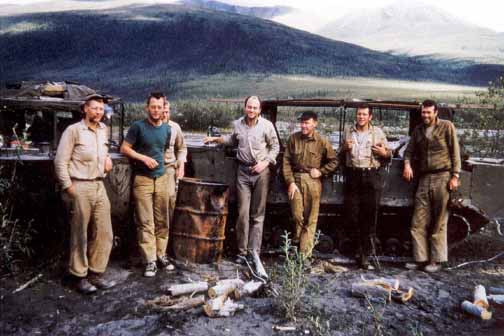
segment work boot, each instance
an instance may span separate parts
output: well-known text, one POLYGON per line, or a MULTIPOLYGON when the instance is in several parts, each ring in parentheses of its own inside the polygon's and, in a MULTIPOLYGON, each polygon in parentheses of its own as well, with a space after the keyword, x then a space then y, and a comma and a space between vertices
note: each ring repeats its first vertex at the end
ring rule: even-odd
POLYGON ((428 272, 429 273, 434 273, 439 271, 443 268, 442 267, 440 263, 431 263, 424 267, 424 271, 428 272))
POLYGON ((247 256, 242 254, 238 254, 234 262, 237 264, 241 265, 245 265, 247 260, 247 256))
POLYGON ((158 257, 157 262, 160 267, 166 270, 171 271, 175 269, 174 265, 172 264, 171 263, 166 255, 165 255, 161 257, 158 257))
POLYGON ((78 279, 76 284, 76 288, 80 293, 85 294, 91 294, 96 292, 98 290, 97 289, 94 285, 89 282, 87 278, 83 277, 85 278, 80 278, 78 279))
POLYGON ((89 282, 93 285, 99 289, 109 289, 113 287, 117 284, 115 281, 107 280, 104 278, 102 274, 95 273, 91 273, 88 277, 89 282))
POLYGON ((157 273, 157 269, 156 262, 153 261, 146 264, 144 272, 144 277, 154 277, 156 274, 157 273))

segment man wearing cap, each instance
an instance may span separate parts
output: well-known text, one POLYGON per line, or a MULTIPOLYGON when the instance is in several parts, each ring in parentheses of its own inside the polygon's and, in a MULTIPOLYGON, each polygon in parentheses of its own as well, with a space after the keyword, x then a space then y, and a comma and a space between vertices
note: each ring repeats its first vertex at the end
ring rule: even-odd
POLYGON ((356 108, 356 123, 344 132, 344 142, 340 152, 345 162, 345 186, 344 186, 346 221, 352 233, 352 239, 357 245, 358 262, 362 268, 371 270, 375 268, 369 263, 368 256, 375 253, 376 229, 380 199, 383 187, 383 172, 381 168, 391 157, 391 151, 388 146, 386 136, 382 129, 372 124, 372 109, 365 103, 356 108))
POLYGON ((80 292, 88 294, 100 289, 110 288, 116 284, 107 280, 102 276, 106 269, 113 242, 113 237, 110 208, 110 203, 104 186, 103 179, 108 171, 112 170, 112 162, 108 155, 108 129, 101 121, 104 111, 104 97, 97 95, 93 95, 87 98, 82 108, 85 117, 80 121, 66 128, 61 137, 54 162, 55 166, 56 176, 63 190, 63 199, 68 206, 70 214, 70 251, 69 272, 77 278, 77 288, 80 292))
POLYGON ((171 128, 168 124, 163 122, 163 112, 165 108, 166 100, 165 95, 157 91, 149 95, 146 102, 147 117, 132 124, 121 147, 121 152, 131 159, 134 174, 133 187, 133 195, 135 203, 135 215, 138 228, 138 235, 140 250, 145 261, 144 277, 153 277, 157 274, 157 265, 167 270, 175 269, 166 256, 169 234, 168 189, 168 177, 165 173, 164 158, 165 152, 169 145, 171 134, 171 128))
MULTIPOLYGON (((258 258, 261 248, 263 227, 270 175, 270 165, 275 165, 277 156, 279 152, 279 142, 273 124, 260 116, 261 110, 261 102, 257 96, 251 96, 245 99, 244 108, 245 116, 234 122, 234 128, 232 134, 222 137, 208 137, 204 139, 204 143, 214 142, 238 147, 237 155, 238 165, 236 188, 239 208, 236 228, 238 248, 237 263, 243 263, 249 253, 254 259, 257 267, 260 262, 258 258)), ((264 271, 263 277, 267 277, 264 271)))
POLYGON ((187 154, 187 149, 182 131, 178 123, 175 122, 170 119, 170 105, 169 101, 166 101, 165 105, 163 121, 171 127, 171 134, 169 146, 165 153, 165 168, 168 181, 169 219, 170 223, 172 222, 176 199, 176 180, 184 177, 184 170, 187 154))
POLYGON ((414 171, 412 161, 415 160, 418 164, 415 173, 420 177, 415 197, 415 206, 412 221, 411 230, 415 263, 406 264, 407 269, 415 269, 425 265, 424 270, 428 272, 438 272, 441 268, 441 263, 448 261, 447 238, 447 224, 449 216, 448 206, 449 192, 458 188, 461 168, 460 149, 454 125, 450 121, 438 119, 438 108, 436 102, 432 100, 425 100, 422 104, 421 118, 423 122, 414 129, 404 155, 404 166, 403 177, 408 181, 412 180, 414 171))
POLYGON ((283 159, 283 173, 288 189, 288 195, 295 226, 294 235, 294 241, 299 243, 300 252, 308 258, 312 256, 314 241, 318 218, 322 188, 321 177, 329 175, 337 168, 338 164, 336 155, 328 139, 322 136, 316 129, 318 117, 314 111, 306 111, 299 117, 301 130, 292 134, 288 140, 283 159))

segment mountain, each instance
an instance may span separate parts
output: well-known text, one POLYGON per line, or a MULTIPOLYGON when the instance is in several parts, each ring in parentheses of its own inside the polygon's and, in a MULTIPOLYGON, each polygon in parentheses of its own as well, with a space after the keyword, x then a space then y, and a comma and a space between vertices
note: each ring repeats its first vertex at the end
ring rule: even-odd
POLYGON ((219 11, 223 11, 231 13, 253 16, 265 19, 273 19, 279 16, 284 15, 294 10, 291 7, 283 6, 251 7, 232 5, 222 2, 210 0, 183 0, 180 2, 186 5, 215 10, 219 11))
POLYGON ((479 27, 465 22, 445 11, 419 2, 408 2, 402 1, 382 8, 360 10, 337 20, 320 29, 317 33, 330 38, 357 44, 376 50, 392 52, 396 54, 419 55, 429 55, 446 59, 463 59, 474 60, 479 62, 504 64, 504 34, 500 34, 488 29, 479 27))
POLYGON ((154 5, 150 6, 130 6, 98 11, 73 11, 4 16, 0 28, 0 80, 42 79, 55 80, 75 80, 106 88, 124 96, 142 97, 146 87, 160 86, 174 88, 177 84, 199 76, 217 74, 302 74, 318 76, 352 76, 437 81, 478 85, 484 85, 504 71, 504 66, 488 66, 465 62, 445 62, 422 57, 405 57, 374 51, 344 42, 335 41, 254 17, 179 5, 154 5))

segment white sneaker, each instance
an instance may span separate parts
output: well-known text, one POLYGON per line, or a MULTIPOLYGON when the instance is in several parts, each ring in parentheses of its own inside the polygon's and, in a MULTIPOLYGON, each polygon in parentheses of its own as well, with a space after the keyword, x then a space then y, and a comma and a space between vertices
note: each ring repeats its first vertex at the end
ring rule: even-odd
POLYGON ((157 269, 156 262, 151 262, 146 265, 144 273, 144 277, 153 277, 156 275, 157 269))
POLYGON ((160 267, 166 270, 171 271, 175 269, 174 265, 170 262, 166 255, 161 257, 160 258, 159 256, 157 261, 160 267))
POLYGON ((255 268, 255 270, 258 276, 266 280, 269 278, 263 265, 261 261, 257 252, 252 250, 251 255, 255 268))

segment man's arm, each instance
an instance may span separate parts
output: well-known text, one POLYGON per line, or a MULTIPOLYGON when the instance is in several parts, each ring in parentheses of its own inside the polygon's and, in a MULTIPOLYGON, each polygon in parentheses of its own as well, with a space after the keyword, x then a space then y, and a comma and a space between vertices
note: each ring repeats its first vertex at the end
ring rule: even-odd
POLYGON ((330 142, 325 139, 323 144, 324 148, 324 152, 326 153, 326 161, 327 161, 320 169, 321 174, 323 175, 327 175, 333 172, 338 168, 339 164, 338 156, 336 154, 330 142))
POLYGON ((143 162, 149 169, 154 169, 158 166, 158 162, 156 160, 144 155, 137 152, 132 148, 133 145, 124 140, 119 151, 123 154, 132 159, 143 162))
POLYGON ((449 190, 454 190, 460 185, 459 181, 461 166, 460 148, 454 125, 450 121, 448 132, 448 144, 452 166, 451 169, 451 178, 449 182, 449 190))
POLYGON ((416 145, 415 141, 416 137, 416 129, 415 129, 412 134, 409 141, 406 149, 404 153, 404 161, 403 178, 407 181, 411 181, 413 178, 413 171, 411 165, 411 160, 413 156, 417 149, 416 150, 416 145))
POLYGON ((296 185, 293 172, 291 164, 291 159, 292 153, 291 153, 294 140, 292 134, 288 140, 286 145, 282 163, 282 170, 286 184, 288 188, 288 197, 291 201, 294 197, 295 193, 300 191, 296 185))
POLYGON ((268 131, 267 131, 266 135, 266 139, 269 150, 268 154, 266 158, 269 162, 270 164, 275 165, 276 163, 276 157, 278 156, 280 149, 279 141, 276 132, 272 123, 269 123, 268 131))
POLYGON ((177 178, 183 178, 184 176, 185 163, 187 160, 187 148, 183 134, 179 126, 177 129, 171 130, 176 132, 176 135, 174 147, 174 152, 177 163, 177 178))
POLYGON ((69 173, 69 166, 75 143, 75 140, 73 134, 73 128, 68 127, 63 133, 58 146, 54 162, 56 176, 63 190, 72 191, 68 190, 72 187, 72 182, 69 173))

